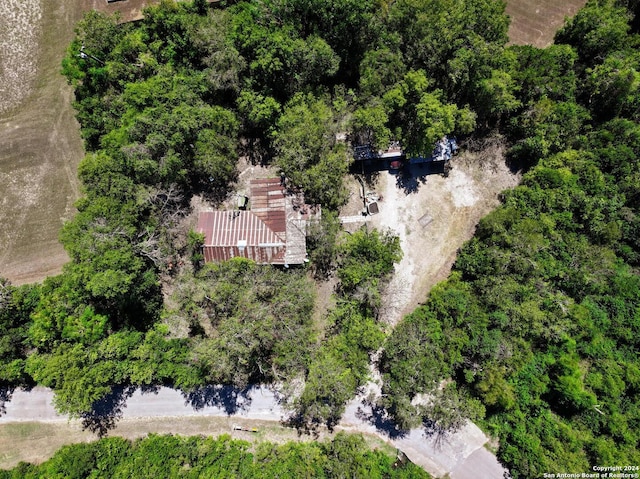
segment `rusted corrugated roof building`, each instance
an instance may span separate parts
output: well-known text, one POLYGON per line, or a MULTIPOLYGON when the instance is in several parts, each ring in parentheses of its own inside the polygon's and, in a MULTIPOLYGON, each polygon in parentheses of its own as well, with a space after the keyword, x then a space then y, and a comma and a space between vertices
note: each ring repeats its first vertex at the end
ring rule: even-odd
POLYGON ((308 218, 320 216, 320 206, 306 205, 301 194, 289 194, 279 178, 252 180, 251 185, 251 211, 209 211, 200 214, 197 231, 205 235, 203 253, 206 262, 224 261, 236 257, 244 257, 262 264, 275 264, 290 265, 303 263, 306 258, 306 227, 308 218))

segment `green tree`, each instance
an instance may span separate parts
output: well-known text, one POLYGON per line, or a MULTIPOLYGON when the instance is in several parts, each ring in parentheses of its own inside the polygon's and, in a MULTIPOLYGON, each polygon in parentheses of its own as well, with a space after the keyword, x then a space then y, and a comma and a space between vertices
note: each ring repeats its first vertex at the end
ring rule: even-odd
POLYGON ((333 110, 326 100, 311 95, 297 94, 285 107, 279 120, 273 143, 276 153, 275 164, 285 175, 293 186, 301 188, 305 193, 307 201, 319 203, 330 208, 336 208, 343 204, 346 199, 346 194, 343 184, 343 179, 348 169, 349 163, 345 145, 336 142, 336 136, 338 124, 333 110))
POLYGON ((468 0, 456 2, 437 0, 403 0, 392 3, 389 9, 389 18, 388 22, 390 30, 399 34, 401 38, 400 44, 407 66, 413 69, 424 69, 429 77, 434 79, 438 88, 455 97, 457 101, 470 102, 472 90, 477 81, 491 73, 491 68, 500 57, 496 53, 507 41, 508 20, 504 13, 504 3, 491 0, 468 0))
POLYGON ((360 65, 360 75, 359 88, 360 92, 365 98, 372 97, 381 97, 386 91, 397 83, 402 80, 406 72, 406 67, 404 63, 400 52, 386 47, 381 47, 374 50, 367 51, 360 65))
POLYGON ((0 278, 0 387, 13 386, 25 382, 27 378, 24 372, 24 359, 26 359, 28 348, 28 330, 30 322, 30 315, 35 308, 39 299, 41 288, 37 285, 28 285, 20 287, 14 287, 6 278, 0 278))
POLYGON ((389 113, 391 130, 400 132, 404 148, 408 154, 415 156, 426 156, 430 155, 437 141, 444 136, 452 133, 457 130, 461 133, 470 133, 475 126, 475 118, 473 113, 464 109, 460 109, 454 104, 445 103, 441 90, 429 91, 432 83, 427 77, 423 70, 408 72, 400 83, 386 93, 383 98, 383 102, 389 113))
POLYGON ((389 117, 387 112, 383 105, 377 104, 357 109, 354 113, 352 123, 353 133, 357 144, 370 145, 377 150, 384 150, 389 147, 392 137, 392 133, 388 126, 389 121, 389 117))
POLYGON ((338 272, 342 291, 352 292, 359 286, 368 281, 376 282, 385 279, 393 271, 394 263, 399 262, 402 257, 399 238, 387 232, 383 234, 377 230, 369 231, 362 229, 347 237, 341 248, 338 272))
POLYGON ((629 114, 637 108, 638 104, 637 96, 640 85, 640 74, 638 70, 640 66, 640 57, 635 54, 614 54, 606 58, 604 62, 586 71, 587 76, 585 89, 589 92, 589 107, 594 117, 606 120, 619 116, 623 113, 629 114))
POLYGON ((324 211, 320 220, 314 221, 310 224, 307 239, 307 245, 310 260, 314 268, 316 276, 320 278, 327 278, 331 273, 335 266, 335 262, 337 258, 337 248, 338 234, 340 230, 340 223, 337 214, 330 211, 324 211))
POLYGON ((168 314, 189 324, 193 337, 191 358, 209 382, 220 382, 245 387, 256 381, 290 381, 306 367, 312 336, 310 318, 313 308, 314 296, 308 280, 300 274, 280 271, 268 266, 261 266, 247 260, 237 258, 225 263, 205 265, 194 277, 186 275, 179 279, 174 300, 179 306, 168 314))
POLYGON ((628 40, 629 22, 631 15, 627 9, 616 6, 614 1, 608 0, 603 1, 591 0, 573 18, 569 19, 565 26, 556 33, 555 44, 568 44, 575 48, 583 65, 592 65, 598 58, 602 58, 615 51, 623 48, 628 40))
POLYGON ((518 88, 515 81, 508 72, 501 70, 493 70, 490 77, 480 81, 478 89, 479 100, 477 101, 478 109, 485 118, 493 120, 497 120, 517 110, 522 104, 517 97, 518 88))

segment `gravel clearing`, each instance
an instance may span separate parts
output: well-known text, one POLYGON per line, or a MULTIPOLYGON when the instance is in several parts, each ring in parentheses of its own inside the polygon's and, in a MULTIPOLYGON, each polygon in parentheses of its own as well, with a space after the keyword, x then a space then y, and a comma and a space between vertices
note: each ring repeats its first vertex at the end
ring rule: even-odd
POLYGON ((499 139, 493 139, 477 152, 464 152, 450 161, 452 168, 448 177, 438 174, 428 174, 425 166, 416 165, 402 173, 380 172, 375 189, 384 196, 379 205, 380 213, 372 217, 370 226, 390 230, 399 236, 403 253, 403 260, 396 266, 394 275, 383 296, 382 318, 392 326, 426 299, 431 287, 448 276, 458 251, 473 235, 480 219, 499 205, 498 194, 503 191, 515 187, 520 179, 520 175, 511 171, 505 163, 504 148, 499 139))

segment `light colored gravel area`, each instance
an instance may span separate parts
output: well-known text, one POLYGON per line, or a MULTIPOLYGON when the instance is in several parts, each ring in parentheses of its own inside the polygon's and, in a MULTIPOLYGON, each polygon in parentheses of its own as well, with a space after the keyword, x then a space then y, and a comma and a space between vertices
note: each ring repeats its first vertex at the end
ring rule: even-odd
POLYGON ((379 205, 380 213, 372 217, 371 226, 392 231, 399 236, 403 253, 402 261, 396 266, 394 275, 384 295, 382 318, 392 326, 426 299, 429 291, 433 285, 447 278, 458 251, 473 235, 478 221, 499 205, 498 194, 519 184, 520 175, 511 171, 505 163, 503 145, 496 139, 477 152, 465 152, 451 160, 452 169, 448 177, 438 174, 426 174, 427 167, 416 165, 403 174, 381 171, 375 188, 384 196, 379 205))

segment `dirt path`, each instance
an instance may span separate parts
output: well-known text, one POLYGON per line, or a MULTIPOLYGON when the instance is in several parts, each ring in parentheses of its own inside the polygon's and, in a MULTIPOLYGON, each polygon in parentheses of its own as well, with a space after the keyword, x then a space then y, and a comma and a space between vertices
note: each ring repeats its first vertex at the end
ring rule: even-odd
MULTIPOLYGON (((178 391, 163 387, 147 393, 136 390, 115 413, 118 426, 109 434, 120 435, 118 428, 131 429, 126 426, 134 423, 142 426, 142 432, 166 432, 209 435, 216 432, 221 427, 211 429, 211 424, 204 420, 208 418, 227 418, 226 427, 239 421, 250 427, 269 427, 270 423, 279 423, 287 414, 280 406, 274 394, 265 387, 254 387, 242 395, 230 388, 210 387, 201 394, 186 397, 178 391), (184 423, 192 425, 185 432, 184 423)), ((474 471, 483 471, 482 479, 502 479, 504 470, 495 457, 483 448, 488 439, 477 426, 469 423, 458 432, 442 438, 426 437, 422 430, 413 430, 402 436, 390 437, 386 431, 384 419, 374 415, 369 407, 361 403, 360 399, 354 399, 348 405, 342 420, 336 429, 376 436, 382 441, 405 452, 410 459, 438 478, 448 473, 455 479, 475 479, 479 477, 474 471)), ((4 405, 5 412, 0 417, 0 449, 14 439, 2 433, 7 430, 16 430, 17 425, 25 424, 23 434, 30 434, 42 441, 42 434, 49 424, 70 423, 73 427, 67 443, 92 439, 90 435, 83 433, 78 422, 57 414, 52 406, 53 392, 47 388, 37 387, 28 392, 20 390, 14 392, 11 399, 4 405), (40 430, 37 423, 44 425, 40 430)), ((23 452, 11 448, 11 454, 4 458, 0 453, 0 467, 11 467, 21 460, 31 457, 32 452, 28 450, 23 452)), ((287 440, 295 440, 295 435, 278 431, 287 440)))
POLYGON ((504 150, 497 140, 478 153, 462 153, 451 161, 452 169, 448 177, 438 174, 427 174, 427 167, 416 165, 404 173, 380 172, 377 188, 384 198, 379 204, 380 213, 372 218, 370 224, 378 228, 389 229, 400 237, 402 249, 404 255, 384 296, 383 319, 391 325, 395 325, 401 318, 425 300, 431 287, 448 276, 459 248, 472 237, 479 220, 499 204, 498 197, 500 192, 516 186, 520 177, 509 170, 504 161, 504 150))

